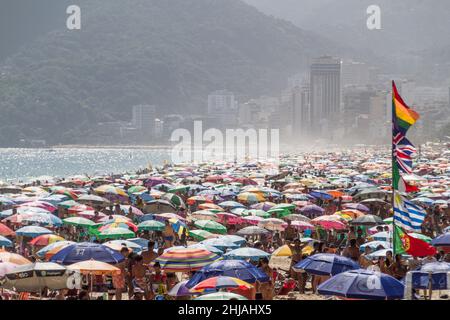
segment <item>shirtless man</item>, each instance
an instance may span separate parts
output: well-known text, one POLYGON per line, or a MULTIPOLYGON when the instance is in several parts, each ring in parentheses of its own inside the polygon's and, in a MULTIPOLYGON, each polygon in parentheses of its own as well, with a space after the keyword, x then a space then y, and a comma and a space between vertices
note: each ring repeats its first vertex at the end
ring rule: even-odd
POLYGON ((159 256, 154 252, 155 242, 151 240, 148 243, 148 250, 142 253, 144 267, 145 266, 149 268, 151 263, 152 262, 159 256))
POLYGON ((133 286, 135 288, 137 287, 144 291, 144 295, 148 300, 149 298, 148 289, 148 285, 146 277, 147 268, 143 263, 143 256, 139 255, 134 258, 135 262, 132 267, 131 273, 133 286))

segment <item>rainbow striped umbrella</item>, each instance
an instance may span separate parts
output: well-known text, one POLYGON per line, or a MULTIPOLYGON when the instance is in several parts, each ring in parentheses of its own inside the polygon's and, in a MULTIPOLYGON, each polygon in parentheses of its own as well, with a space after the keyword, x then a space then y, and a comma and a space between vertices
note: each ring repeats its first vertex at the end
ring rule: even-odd
POLYGON ((60 241, 64 241, 65 239, 60 236, 53 234, 43 234, 29 241, 29 244, 36 246, 46 246, 49 244, 54 243, 60 241))
POLYGON ((154 261, 160 262, 161 268, 167 272, 186 272, 197 271, 215 261, 221 259, 218 255, 211 252, 207 250, 199 248, 172 248, 174 249, 169 249, 154 261))
POLYGON ((240 201, 249 204, 254 204, 259 202, 263 202, 265 200, 264 195, 260 193, 248 192, 243 192, 238 195, 237 198, 240 201))
POLYGON ((232 288, 239 289, 243 290, 252 288, 252 285, 244 281, 234 277, 222 276, 218 276, 216 277, 212 277, 200 282, 191 289, 191 292, 202 292, 206 290, 228 288, 232 288))

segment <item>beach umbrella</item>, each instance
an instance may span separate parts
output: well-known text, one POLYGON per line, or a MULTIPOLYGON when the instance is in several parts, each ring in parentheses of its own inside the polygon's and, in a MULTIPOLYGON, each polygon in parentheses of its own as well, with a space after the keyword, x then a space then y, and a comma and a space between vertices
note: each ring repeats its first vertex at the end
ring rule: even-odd
POLYGON ((165 224, 161 222, 154 220, 149 220, 141 222, 137 226, 139 231, 145 230, 148 231, 163 231, 165 227, 165 224))
POLYGON ((224 210, 223 208, 215 204, 211 203, 201 203, 203 204, 199 204, 198 208, 200 209, 207 210, 213 210, 215 212, 223 212, 224 210))
POLYGON ((272 253, 272 258, 273 256, 280 257, 290 257, 292 256, 292 252, 291 248, 287 245, 284 245, 278 248, 272 253))
POLYGON ((30 245, 37 246, 46 246, 49 244, 54 243, 60 241, 64 241, 65 239, 60 236, 53 234, 44 234, 34 238, 30 241, 29 242, 30 245))
POLYGON ((126 242, 132 242, 139 245, 141 247, 145 249, 145 248, 149 248, 148 247, 149 240, 141 238, 129 238, 131 239, 127 239, 126 242))
POLYGON ((6 288, 13 289, 19 292, 40 292, 42 289, 47 288, 51 290, 58 290, 67 288, 67 282, 69 275, 65 267, 56 263, 46 262, 37 262, 35 263, 25 264, 16 267, 12 272, 5 275, 6 279, 4 286, 6 288))
POLYGON ((221 235, 220 238, 223 238, 228 239, 235 243, 239 245, 242 245, 246 243, 248 241, 245 238, 237 235, 221 235))
POLYGON ((245 203, 249 204, 253 204, 264 201, 265 200, 264 195, 260 193, 248 192, 245 192, 238 194, 237 199, 242 202, 245 203))
POLYGON ((284 221, 280 219, 274 218, 266 218, 268 219, 261 220, 258 225, 259 226, 264 228, 268 230, 275 231, 285 231, 283 230, 287 227, 287 223, 284 221))
POLYGON ((40 208, 46 210, 50 212, 53 212, 57 210, 57 207, 54 205, 48 202, 42 201, 33 201, 25 203, 24 203, 18 206, 21 207, 27 207, 40 208))
MULTIPOLYGON (((421 266, 417 269, 410 272, 411 280, 413 289, 426 289, 439 290, 446 290, 448 287, 448 277, 447 275, 450 271, 450 263, 444 262, 430 262, 432 263, 427 263, 421 266)), ((405 282, 405 277, 401 282, 405 282)))
POLYGON ((132 251, 139 254, 145 249, 138 244, 127 240, 121 240, 111 240, 107 242, 106 242, 102 244, 112 249, 120 252, 120 250, 124 247, 134 250, 132 251))
POLYGON ((217 237, 217 235, 205 230, 189 230, 189 236, 193 237, 195 240, 200 241, 213 237, 217 237))
POLYGON ((193 294, 194 293, 190 292, 189 288, 186 287, 186 283, 189 281, 187 280, 183 281, 182 281, 176 284, 168 293, 169 296, 177 297, 188 296, 192 296, 193 294))
POLYGON ((412 202, 416 202, 422 204, 429 205, 433 205, 435 201, 429 198, 425 197, 421 196, 423 197, 418 197, 411 200, 412 202))
POLYGON ((67 269, 77 271, 83 274, 96 275, 118 275, 122 272, 120 269, 110 264, 92 259, 88 260, 82 261, 67 266, 67 269))
POLYGON ((74 206, 80 205, 81 204, 73 200, 65 200, 67 201, 60 202, 58 205, 58 206, 63 208, 68 209, 74 206))
POLYGON ((48 257, 45 255, 50 251, 56 248, 62 249, 63 248, 70 245, 75 243, 76 242, 63 240, 64 241, 58 241, 47 245, 35 253, 40 258, 48 257))
POLYGON ((208 210, 200 210, 193 212, 191 215, 191 217, 196 219, 199 220, 209 220, 214 221, 218 220, 218 216, 214 213, 208 210))
POLYGON ((269 258, 270 254, 264 251, 255 248, 243 247, 245 248, 240 248, 232 250, 224 254, 224 258, 229 259, 240 259, 244 260, 249 259, 253 261, 257 261, 261 258, 269 258))
POLYGON ((0 224, 0 235, 5 237, 14 236, 15 234, 15 232, 7 226, 5 224, 1 223, 0 224))
POLYGON ((313 190, 315 191, 311 191, 309 194, 315 198, 323 200, 329 200, 333 199, 333 196, 330 194, 329 193, 317 190, 313 190))
POLYGON ((373 240, 381 241, 385 241, 389 242, 392 238, 392 234, 391 232, 381 231, 383 232, 378 232, 370 236, 373 240))
POLYGON ((386 241, 371 241, 361 245, 359 248, 361 252, 364 252, 365 248, 365 247, 369 247, 373 250, 372 251, 379 249, 378 248, 388 249, 391 248, 391 243, 386 241))
POLYGON ((109 228, 101 231, 98 236, 99 239, 122 239, 133 238, 136 236, 134 232, 126 228, 120 227, 112 227, 114 228, 109 228))
POLYGON ((192 278, 187 282, 186 287, 191 288, 203 281, 209 278, 220 276, 225 276, 234 277, 249 283, 255 283, 256 281, 263 282, 268 282, 270 279, 264 272, 255 266, 250 263, 243 260, 222 260, 211 263, 210 265, 204 267, 200 270, 196 272, 192 278))
POLYGON ((5 251, 0 249, 0 261, 4 262, 8 262, 20 265, 32 263, 30 261, 24 257, 18 254, 5 251))
POLYGON ((311 224, 320 226, 324 229, 337 230, 343 230, 347 228, 347 225, 338 219, 341 217, 337 216, 329 215, 325 215, 313 219, 311 220, 311 224))
POLYGON ((0 278, 2 278, 6 275, 5 274, 13 272, 19 265, 14 263, 8 262, 4 262, 0 261, 0 278))
POLYGON ((226 212, 219 212, 215 214, 218 216, 218 220, 217 222, 225 224, 233 225, 242 223, 242 218, 234 214, 226 212))
POLYGON ((199 249, 201 249, 209 251, 216 254, 220 256, 223 255, 224 252, 218 248, 202 243, 195 243, 197 244, 190 245, 186 248, 199 249))
POLYGON ((175 213, 177 210, 175 206, 167 200, 163 200, 159 199, 160 200, 153 200, 146 203, 143 209, 144 214, 145 213, 175 213))
POLYGON ((446 233, 441 235, 435 238, 431 241, 431 244, 436 247, 439 247, 450 246, 450 232, 448 232, 446 233))
POLYGON ((363 216, 362 216, 355 219, 351 221, 351 224, 355 225, 370 226, 384 224, 383 220, 379 217, 374 215, 368 214, 363 216))
POLYGON ((300 211, 303 214, 309 216, 315 216, 324 214, 325 210, 322 208, 318 206, 313 204, 314 205, 308 205, 301 208, 300 211))
POLYGON ((194 222, 194 225, 199 228, 213 233, 224 234, 226 234, 227 230, 227 228, 221 224, 217 222, 208 220, 198 220, 194 222))
POLYGON ((188 272, 200 270, 203 267, 221 258, 220 256, 204 249, 188 248, 170 248, 154 261, 160 262, 161 268, 167 272, 188 272))
POLYGON ((215 292, 213 293, 205 294, 195 298, 193 299, 196 300, 204 301, 211 300, 217 300, 221 301, 232 300, 248 300, 248 299, 244 297, 244 296, 229 292, 215 292))
POLYGON ((276 204, 272 202, 266 202, 268 201, 264 202, 263 202, 255 204, 251 206, 251 209, 255 209, 264 211, 268 211, 269 210, 276 205, 276 204))
POLYGON ((158 185, 159 184, 167 184, 170 182, 162 177, 150 177, 144 181, 144 184, 147 188, 151 188, 158 185))
POLYGON ((348 258, 334 254, 326 253, 320 253, 306 258, 301 261, 293 266, 294 270, 298 272, 302 270, 315 275, 335 275, 339 273, 360 268, 359 264, 348 258))
POLYGON ((292 221, 298 221, 310 223, 311 219, 303 215, 299 214, 290 214, 282 218, 284 219, 292 221))
POLYGON ((393 223, 393 217, 388 217, 390 218, 383 219, 383 223, 388 225, 393 223))
POLYGON ((246 216, 240 219, 244 223, 246 223, 254 225, 258 225, 260 221, 265 220, 261 217, 257 216, 246 216))
MULTIPOLYGON (((17 212, 14 216, 24 215, 29 214, 27 215, 38 214, 49 214, 51 213, 47 210, 42 208, 32 207, 18 207, 16 208, 17 212)), ((10 209, 0 212, 0 217, 4 218, 13 216, 13 209, 10 209)))
POLYGON ((355 299, 383 300, 398 299, 402 299, 404 292, 404 285, 399 281, 393 277, 383 273, 370 271, 365 269, 360 269, 343 272, 336 275, 327 280, 318 286, 318 293, 324 295, 331 295, 355 299))
POLYGON ((83 212, 88 211, 92 211, 92 215, 94 215, 94 208, 88 205, 82 204, 77 204, 68 208, 68 213, 71 214, 75 214, 77 215, 83 212))
POLYGON ((314 230, 315 227, 311 224, 307 222, 301 221, 292 221, 291 224, 292 227, 298 230, 304 231, 305 230, 314 230))
POLYGON ((177 208, 180 209, 185 209, 186 207, 185 203, 184 202, 180 196, 171 193, 167 193, 163 195, 162 198, 163 199, 168 201, 177 208))
POLYGON ((243 215, 254 216, 265 218, 269 218, 271 215, 271 214, 265 211, 258 209, 248 209, 243 211, 243 215))
POLYGON ((219 276, 215 277, 208 278, 202 281, 193 287, 191 288, 191 292, 202 292, 206 290, 217 290, 225 288, 231 288, 244 290, 246 289, 250 289, 254 286, 246 282, 237 278, 225 276, 219 276))
POLYGON ((92 259, 112 264, 118 263, 123 261, 124 257, 119 253, 104 245, 95 243, 83 242, 67 246, 59 251, 51 257, 50 261, 65 265, 69 265, 75 263, 92 259))
MULTIPOLYGON (((384 249, 378 250, 368 255, 367 254, 367 258, 372 259, 370 260, 375 260, 381 257, 386 257, 388 251, 392 253, 394 251, 390 248, 387 249, 384 249)), ((411 257, 411 256, 406 254, 402 254, 402 257, 411 257)))
POLYGON ((44 234, 52 234, 53 232, 43 227, 37 226, 26 226, 16 230, 16 235, 33 238, 44 234))
POLYGON ((100 196, 90 194, 86 194, 78 197, 77 202, 81 203, 82 204, 87 204, 93 206, 108 206, 110 203, 111 202, 107 199, 100 196))
POLYGON ((0 235, 0 247, 11 247, 13 246, 13 242, 5 237, 0 235))
POLYGON ((79 227, 89 227, 94 226, 97 224, 93 221, 82 217, 68 217, 70 218, 63 219, 63 224, 71 225, 79 227))
POLYGON ((29 224, 45 226, 58 226, 58 227, 62 225, 62 220, 56 216, 50 213, 27 213, 25 214, 16 214, 8 217, 5 220, 15 224, 29 224))
POLYGON ((234 249, 239 248, 239 245, 235 243, 229 239, 225 238, 210 238, 212 239, 207 239, 202 241, 201 243, 204 244, 215 247, 223 251, 227 250, 228 249, 234 249))
POLYGON ((250 236, 257 235, 268 234, 271 232, 266 229, 256 226, 251 226, 240 229, 236 233, 237 235, 242 236, 250 236))
POLYGON ((244 208, 246 207, 242 204, 238 202, 234 201, 224 201, 217 204, 219 205, 219 206, 227 210, 230 210, 236 208, 244 208))

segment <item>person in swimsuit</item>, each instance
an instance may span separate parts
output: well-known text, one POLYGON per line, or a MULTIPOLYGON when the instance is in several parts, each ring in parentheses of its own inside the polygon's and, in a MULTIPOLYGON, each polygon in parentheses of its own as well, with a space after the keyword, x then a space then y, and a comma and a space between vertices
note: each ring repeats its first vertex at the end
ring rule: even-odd
POLYGON ((269 260, 266 258, 261 258, 259 262, 259 267, 262 271, 268 275, 270 279, 269 282, 260 283, 260 284, 259 288, 262 296, 262 300, 273 300, 274 294, 274 284, 275 280, 273 277, 274 274, 272 268, 269 267, 269 260))
POLYGON ((165 248, 169 248, 172 247, 175 239, 175 233, 173 229, 170 224, 170 222, 166 220, 165 223, 165 228, 163 232, 164 241, 165 245, 165 248))
POLYGON ((132 278, 133 287, 135 288, 137 287, 143 290, 145 298, 149 297, 148 291, 148 282, 146 278, 146 273, 147 269, 144 265, 143 262, 143 258, 141 255, 137 255, 134 260, 135 262, 132 268, 131 274, 132 278))

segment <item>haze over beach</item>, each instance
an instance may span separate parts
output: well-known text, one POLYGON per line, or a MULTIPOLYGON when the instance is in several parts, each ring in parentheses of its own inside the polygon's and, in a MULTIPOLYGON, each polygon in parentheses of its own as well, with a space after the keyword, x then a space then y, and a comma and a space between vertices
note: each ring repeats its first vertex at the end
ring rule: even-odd
MULTIPOLYGON (((331 308, 311 309, 322 317, 326 309, 338 314, 337 304, 354 313, 353 300, 449 300, 450 286, 450 21, 450 1, 440 0, 270 0, 5 0, 0 3, 0 300, 22 300, 154 300, 151 312, 160 306, 165 315, 182 317, 255 316, 280 318, 280 312, 302 312, 309 300, 341 300, 331 308), (219 300, 217 308, 201 300, 219 300), (302 301, 300 309, 285 300, 302 301)), ((135 306, 126 315, 139 315, 135 306)), ((113 310, 112 304, 97 311, 113 310)))

